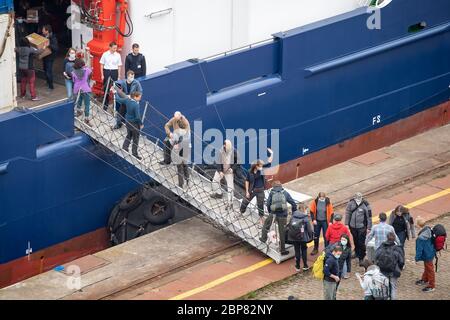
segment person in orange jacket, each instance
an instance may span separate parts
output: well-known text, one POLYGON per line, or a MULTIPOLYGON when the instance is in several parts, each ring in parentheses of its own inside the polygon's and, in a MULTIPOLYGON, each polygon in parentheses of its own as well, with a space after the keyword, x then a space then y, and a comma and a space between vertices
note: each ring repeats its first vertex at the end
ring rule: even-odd
POLYGON ((320 192, 317 198, 311 202, 310 207, 310 213, 314 228, 314 248, 310 255, 316 255, 318 252, 320 233, 322 229, 322 234, 325 244, 325 248, 328 244, 325 237, 329 224, 331 224, 333 220, 333 207, 331 202, 324 192, 320 192))

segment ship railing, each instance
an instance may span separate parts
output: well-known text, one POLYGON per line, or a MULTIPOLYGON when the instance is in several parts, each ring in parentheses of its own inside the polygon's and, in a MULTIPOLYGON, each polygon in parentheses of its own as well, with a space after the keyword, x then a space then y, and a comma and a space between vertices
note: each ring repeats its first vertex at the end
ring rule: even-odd
MULTIPOLYGON (((231 204, 228 200, 227 190, 222 190, 223 198, 217 199, 210 197, 215 190, 210 179, 206 177, 196 165, 188 162, 189 184, 180 188, 178 178, 184 173, 179 165, 183 159, 176 155, 172 154, 172 160, 174 164, 166 165, 162 163, 164 158, 163 152, 164 142, 157 138, 141 131, 141 137, 138 148, 138 152, 142 159, 140 160, 122 148, 126 133, 125 126, 120 129, 113 130, 116 119, 114 114, 104 110, 100 102, 92 100, 91 107, 91 113, 89 123, 85 122, 84 116, 75 117, 75 126, 107 149, 101 157, 102 161, 106 161, 112 167, 144 186, 150 178, 166 188, 182 199, 198 209, 204 214, 199 216, 205 221, 222 230, 237 236, 279 263, 294 256, 292 245, 285 245, 290 254, 284 256, 280 255, 279 236, 272 237, 272 241, 264 243, 260 241, 261 231, 260 219, 257 207, 253 202, 249 204, 245 213, 240 213, 240 206, 244 196, 237 190, 231 190, 232 199, 231 204)), ((277 234, 276 223, 272 223, 271 230, 272 235, 277 234)))
POLYGON ((253 48, 253 47, 258 46, 264 44, 273 42, 275 38, 271 36, 271 38, 266 39, 256 42, 240 47, 226 51, 216 54, 201 59, 199 60, 206 61, 212 60, 214 59, 225 56, 253 48))

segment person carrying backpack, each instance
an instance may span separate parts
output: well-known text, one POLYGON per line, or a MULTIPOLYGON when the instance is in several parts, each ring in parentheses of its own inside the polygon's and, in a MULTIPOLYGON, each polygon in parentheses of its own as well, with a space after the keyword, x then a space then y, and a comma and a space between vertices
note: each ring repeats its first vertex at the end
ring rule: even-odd
POLYGON ((363 259, 365 260, 360 265, 364 267, 365 271, 363 278, 361 278, 361 274, 357 273, 355 275, 359 281, 361 286, 364 291, 364 300, 388 300, 390 296, 389 287, 389 280, 383 275, 378 266, 373 264, 372 262, 367 259, 363 259))
POLYGON ((325 238, 327 244, 334 244, 340 242, 342 234, 346 234, 349 238, 350 236, 350 232, 348 228, 341 222, 342 220, 342 215, 340 214, 335 214, 334 217, 334 223, 330 225, 326 232, 325 238))
POLYGON ((331 253, 327 253, 326 256, 324 265, 323 270, 324 275, 323 282, 323 286, 324 300, 336 300, 337 286, 340 281, 340 277, 339 276, 340 272, 339 263, 339 259, 342 253, 342 247, 338 246, 335 246, 331 253))
POLYGON ((294 212, 291 220, 287 228, 287 242, 293 244, 295 252, 295 268, 297 272, 300 272, 300 259, 304 260, 303 261, 303 271, 308 271, 310 268, 307 261, 307 244, 314 240, 314 236, 313 229, 309 218, 307 212, 307 207, 303 204, 298 205, 298 211, 294 212))
POLYGON ((263 227, 262 234, 260 238, 260 242, 266 243, 267 239, 267 236, 272 224, 275 220, 278 226, 280 243, 280 255, 287 255, 290 253, 285 248, 285 228, 287 221, 288 210, 287 203, 291 204, 293 212, 297 211, 297 205, 289 193, 283 189, 282 185, 280 181, 275 181, 273 184, 273 188, 271 191, 267 200, 267 207, 269 214, 268 218, 265 221, 263 227))
POLYGON ((365 242, 367 233, 371 232, 372 226, 372 210, 369 203, 364 199, 361 193, 356 193, 353 199, 350 200, 347 206, 346 211, 346 216, 345 223, 349 228, 353 238, 355 249, 355 256, 359 259, 360 264, 366 255, 366 247, 365 242))
POLYGON ((420 261, 424 261, 424 270, 421 280, 416 281, 416 285, 425 285, 427 286, 421 290, 424 292, 433 292, 435 289, 435 270, 433 264, 433 260, 436 254, 436 250, 433 242, 433 233, 430 227, 425 225, 425 220, 421 218, 417 218, 417 224, 421 229, 416 240, 416 254, 415 259, 416 263, 420 261))
POLYGON ((405 260, 404 253, 402 247, 396 244, 396 236, 394 232, 390 232, 387 236, 387 241, 383 242, 376 252, 375 257, 375 263, 380 269, 384 276, 386 276, 389 280, 390 300, 397 300, 397 289, 398 279, 405 264, 405 260))

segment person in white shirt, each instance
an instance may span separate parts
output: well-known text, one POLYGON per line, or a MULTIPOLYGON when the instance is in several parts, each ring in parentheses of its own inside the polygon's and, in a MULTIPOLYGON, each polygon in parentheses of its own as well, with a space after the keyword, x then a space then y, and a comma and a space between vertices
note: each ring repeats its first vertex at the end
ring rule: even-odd
POLYGON ((117 51, 118 47, 115 42, 111 42, 109 46, 109 50, 102 54, 100 61, 101 78, 103 82, 103 89, 106 94, 106 97, 104 106, 104 110, 107 110, 109 103, 109 90, 113 83, 119 79, 119 77, 122 65, 122 60, 120 55, 117 51), (111 77, 110 81, 107 80, 111 77), (107 86, 109 82, 109 87, 107 86))

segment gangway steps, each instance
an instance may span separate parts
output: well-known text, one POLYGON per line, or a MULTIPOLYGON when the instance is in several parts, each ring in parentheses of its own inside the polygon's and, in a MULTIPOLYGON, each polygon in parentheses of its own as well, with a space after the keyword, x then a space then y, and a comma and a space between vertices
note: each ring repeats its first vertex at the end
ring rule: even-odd
POLYGON ((115 122, 115 118, 94 101, 91 105, 93 115, 89 126, 80 118, 75 117, 75 126, 108 149, 180 197, 198 209, 222 228, 231 232, 279 263, 293 257, 294 251, 292 246, 285 245, 290 254, 283 256, 279 253, 278 246, 272 243, 268 244, 263 243, 258 239, 262 231, 258 228, 259 219, 256 207, 250 204, 246 213, 240 215, 239 206, 235 204, 241 202, 235 196, 233 200, 234 207, 232 212, 226 209, 224 200, 211 198, 212 189, 211 181, 190 167, 190 182, 188 188, 183 189, 178 186, 178 175, 176 165, 163 165, 159 162, 163 160, 163 149, 157 143, 153 142, 142 133, 138 150, 142 160, 140 161, 121 148, 126 135, 126 129, 111 130, 115 122))

